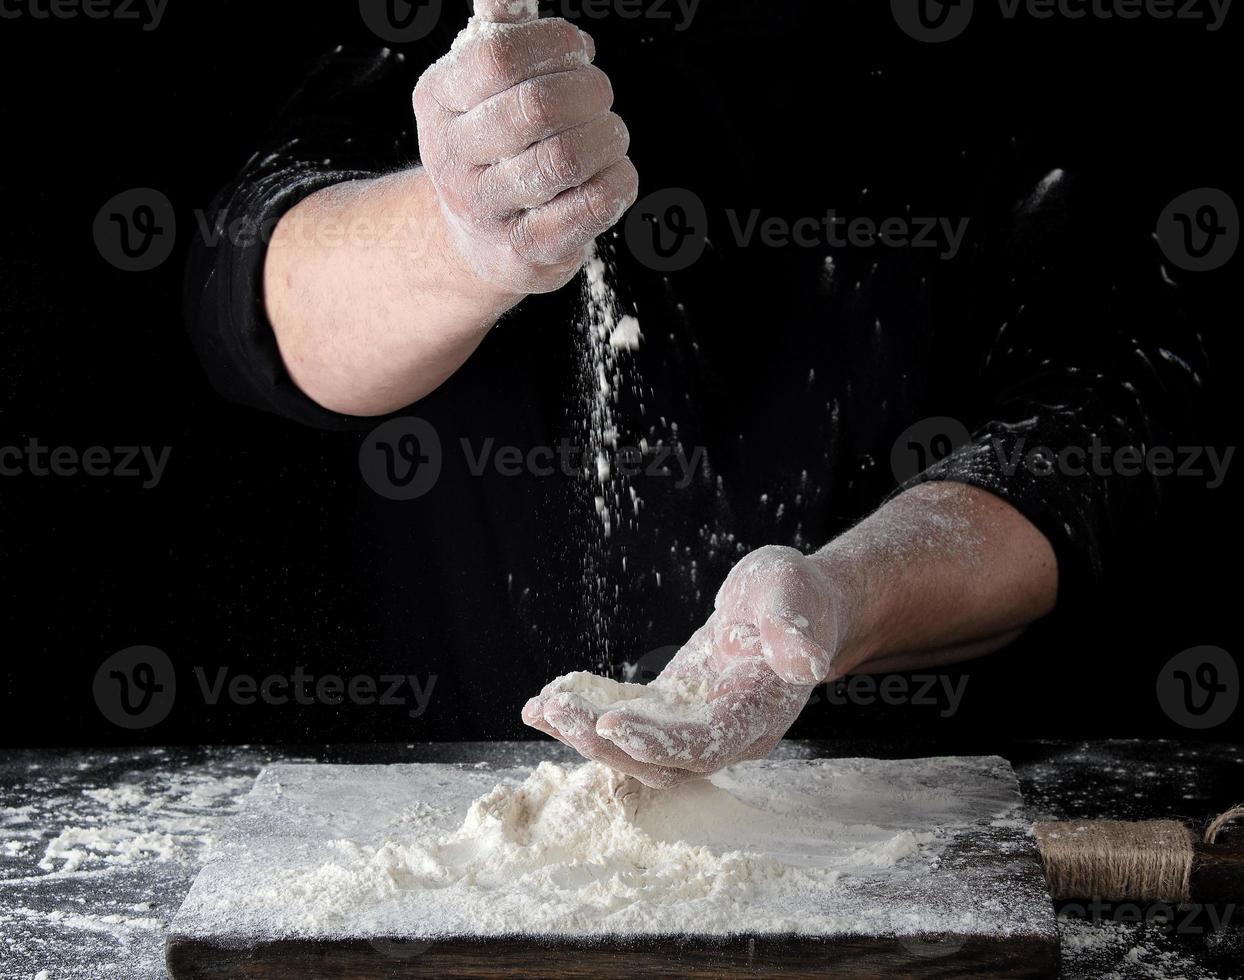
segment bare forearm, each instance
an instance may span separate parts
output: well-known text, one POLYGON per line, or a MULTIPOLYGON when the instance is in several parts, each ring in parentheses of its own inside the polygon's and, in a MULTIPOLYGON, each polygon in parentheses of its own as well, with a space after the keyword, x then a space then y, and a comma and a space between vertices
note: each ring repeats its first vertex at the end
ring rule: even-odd
POLYGON ((983 655, 1001 647, 1054 607, 1058 584, 1056 560, 1048 540, 1021 514, 995 495, 958 483, 929 483, 907 491, 822 550, 815 558, 846 593, 848 627, 836 660, 834 673, 905 670, 942 665, 983 655))
POLYGON ((593 64, 596 48, 590 37, 563 18, 539 18, 534 5, 501 0, 475 0, 475 16, 447 54, 423 72, 412 95, 423 167, 376 180, 343 183, 313 195, 281 219, 268 254, 264 274, 265 303, 286 367, 299 388, 326 408, 351 415, 380 415, 403 408, 433 391, 464 364, 499 317, 527 294, 552 292, 568 284, 581 268, 593 241, 613 226, 638 195, 638 176, 627 155, 630 133, 612 109, 614 91, 607 75, 593 64))
POLYGON ((265 265, 265 303, 287 370, 306 395, 329 409, 350 415, 379 416, 413 403, 439 386, 465 362, 500 316, 522 298, 481 281, 450 246, 435 192, 423 171, 413 170, 378 179, 340 184, 311 196, 283 217, 274 234, 265 265))

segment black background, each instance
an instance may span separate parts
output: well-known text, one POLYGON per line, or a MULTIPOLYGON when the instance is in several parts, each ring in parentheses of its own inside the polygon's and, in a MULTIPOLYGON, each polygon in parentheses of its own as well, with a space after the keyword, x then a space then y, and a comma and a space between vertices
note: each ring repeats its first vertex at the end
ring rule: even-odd
MULTIPOLYGON (((188 697, 155 729, 131 734, 113 727, 97 711, 90 688, 97 668, 107 655, 135 644, 152 644, 174 656, 182 685, 193 685, 188 666, 225 664, 260 675, 296 663, 349 674, 351 595, 343 575, 358 477, 352 442, 225 403, 208 386, 180 322, 181 274, 195 216, 244 162, 313 57, 341 42, 369 42, 356 4, 172 0, 159 29, 145 33, 135 21, 0 20, 0 125, 5 147, 0 166, 0 445, 173 447, 167 474, 154 491, 128 479, 0 477, 1 741, 7 744, 369 739, 369 714, 330 708, 205 707, 188 697), (95 214, 112 195, 134 187, 157 187, 179 211, 174 257, 150 273, 123 273, 102 260, 91 235, 95 214)), ((971 709, 944 721, 933 708, 833 707, 837 730, 877 734, 930 727, 966 736, 1196 735, 1165 717, 1153 694, 1160 666, 1183 649, 1208 643, 1239 651, 1240 481, 1236 464, 1225 486, 1208 493, 1178 480, 1163 526, 1133 546, 1135 561, 1081 620, 1040 629, 988 663, 971 667, 971 709), (1030 696, 1031 678, 1053 675, 1058 698, 1030 696)), ((1001 21, 994 5, 982 4, 968 33, 947 45, 920 45, 901 34, 880 2, 868 37, 826 39, 826 58, 851 45, 921 82, 898 96, 922 101, 930 114, 1027 112, 1021 96, 990 85, 999 64, 1021 62, 1052 92, 1069 126, 1105 143, 1121 135, 1137 150, 1133 166, 1151 174, 1158 201, 1194 187, 1215 186, 1242 200, 1236 144, 1240 14, 1233 11, 1217 34, 1182 22, 1001 21)), ((1199 438, 1221 447, 1236 443, 1240 413, 1238 298, 1229 299, 1240 256, 1190 283, 1214 366, 1214 422, 1199 438)))

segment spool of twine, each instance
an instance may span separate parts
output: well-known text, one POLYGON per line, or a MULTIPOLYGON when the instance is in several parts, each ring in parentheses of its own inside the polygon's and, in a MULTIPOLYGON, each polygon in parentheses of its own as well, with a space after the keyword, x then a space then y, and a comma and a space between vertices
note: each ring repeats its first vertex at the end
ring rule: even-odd
MULTIPOLYGON (((1096 898, 1106 901, 1192 902, 1191 885, 1197 838, 1190 826, 1174 819, 1136 822, 1099 820, 1035 823, 1033 829, 1043 861, 1048 886, 1053 899, 1096 898)), ((1204 844, 1213 845, 1222 829, 1232 820, 1244 816, 1244 805, 1232 808, 1209 822, 1204 835, 1204 844)))

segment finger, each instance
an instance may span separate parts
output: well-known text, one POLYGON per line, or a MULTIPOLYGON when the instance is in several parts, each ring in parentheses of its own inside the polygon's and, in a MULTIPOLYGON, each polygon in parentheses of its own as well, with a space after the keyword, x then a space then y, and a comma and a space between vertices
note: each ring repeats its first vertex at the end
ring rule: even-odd
POLYGON ((433 66, 426 75, 428 87, 444 108, 456 112, 466 112, 506 90, 535 77, 578 69, 588 65, 595 58, 595 44, 589 36, 567 21, 560 19, 547 19, 518 25, 495 28, 460 41, 456 50, 433 66))
POLYGON ((491 165, 519 155, 542 140, 606 116, 614 100, 614 92, 608 76, 596 66, 588 65, 574 70, 540 76, 520 83, 493 97, 457 119, 452 128, 464 162, 479 165, 491 165))
POLYGON ((539 17, 538 0, 475 0, 474 15, 480 19, 497 23, 518 23, 533 20, 539 17))
POLYGON ((543 694, 530 699, 522 710, 522 719, 524 723, 552 737, 557 738, 556 730, 544 719, 543 710, 547 699, 543 694))
POLYGON ((709 702, 707 721, 668 721, 656 719, 633 707, 624 706, 604 713, 596 723, 596 734, 614 745, 634 760, 651 765, 683 769, 700 773, 711 773, 735 760, 766 732, 763 712, 757 710, 754 691, 731 691, 709 702))
POLYGON ((786 732, 782 730, 778 730, 766 734, 746 750, 741 756, 741 760, 755 760, 767 758, 785 736, 786 732))
POLYGON ((511 244, 516 254, 525 261, 553 264, 581 251, 597 237, 613 226, 636 200, 638 193, 638 175, 629 158, 625 158, 579 186, 564 192, 545 205, 523 213, 510 224, 511 244))
POLYGON ((760 621, 760 648, 766 661, 775 673, 786 683, 798 685, 813 685, 821 682, 828 674, 833 661, 830 653, 808 635, 806 620, 799 622, 771 611, 764 611, 760 621))
POLYGON ((544 709, 545 719, 558 733, 556 737, 572 747, 587 759, 599 762, 615 770, 634 777, 646 785, 655 788, 667 788, 695 776, 692 772, 678 770, 671 767, 649 765, 633 758, 595 733, 596 713, 587 708, 573 695, 558 695, 550 699, 544 709))

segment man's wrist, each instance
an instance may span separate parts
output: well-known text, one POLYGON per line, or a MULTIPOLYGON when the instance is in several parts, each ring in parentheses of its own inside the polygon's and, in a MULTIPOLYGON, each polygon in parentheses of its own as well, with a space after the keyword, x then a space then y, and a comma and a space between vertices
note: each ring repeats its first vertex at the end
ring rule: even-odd
POLYGON ((880 644, 884 619, 882 588, 868 574, 863 562, 832 542, 809 557, 824 578, 824 585, 831 611, 830 636, 824 638, 831 654, 833 666, 830 679, 845 675, 882 652, 880 644))
POLYGON ((452 227, 431 179, 425 170, 418 168, 403 176, 409 181, 408 192, 412 202, 409 217, 411 232, 418 230, 413 242, 412 259, 427 268, 440 268, 439 284, 450 300, 465 315, 494 321, 525 298, 523 294, 499 287, 481 275, 464 255, 457 239, 458 231, 452 227))

